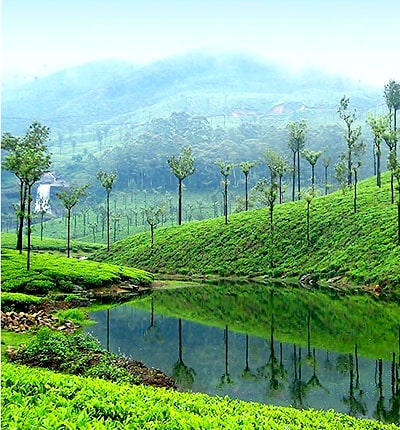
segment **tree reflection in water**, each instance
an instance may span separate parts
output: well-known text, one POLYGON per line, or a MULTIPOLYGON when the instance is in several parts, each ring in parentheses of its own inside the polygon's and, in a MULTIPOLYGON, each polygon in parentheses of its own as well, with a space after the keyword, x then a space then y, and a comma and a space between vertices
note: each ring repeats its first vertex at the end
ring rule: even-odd
POLYGON ((233 380, 232 382, 229 372, 228 354, 229 352, 229 340, 228 336, 229 334, 228 327, 226 324, 224 332, 225 356, 225 371, 223 375, 221 376, 220 380, 220 384, 218 384, 217 388, 221 388, 226 385, 231 384, 233 384, 233 380))
MULTIPOLYGON (((270 339, 269 345, 270 353, 268 360, 266 364, 257 368, 257 373, 260 378, 268 379, 269 383, 266 391, 268 396, 274 392, 276 393, 284 390, 284 380, 286 372, 283 363, 283 356, 282 347, 280 350, 280 359, 279 363, 275 353, 274 338, 274 326, 275 322, 274 318, 274 314, 275 313, 271 312, 270 339)), ((273 296, 271 293, 271 308, 273 305, 273 296)))
POLYGON ((155 325, 154 310, 154 299, 152 296, 151 301, 151 305, 150 322, 149 327, 145 330, 143 335, 146 342, 151 342, 156 341, 157 343, 161 343, 163 339, 162 338, 159 327, 155 325))
POLYGON ((257 375, 253 374, 249 366, 249 336, 250 335, 246 334, 245 339, 245 368, 242 373, 241 377, 245 380, 253 380, 257 379, 257 375))
POLYGON ((349 391, 348 395, 343 396, 343 403, 348 406, 348 414, 352 416, 366 416, 366 404, 363 398, 363 390, 359 386, 359 375, 358 364, 357 347, 355 347, 356 359, 356 369, 354 369, 354 358, 353 354, 348 354, 346 361, 346 356, 342 356, 341 367, 342 371, 348 371, 349 375, 349 391), (354 385, 354 370, 356 370, 356 385, 354 385))
POLYGON ((195 380, 196 373, 194 369, 186 365, 183 360, 183 353, 182 330, 182 319, 178 319, 178 360, 174 363, 172 371, 172 377, 177 383, 180 388, 187 389, 191 388, 195 380))

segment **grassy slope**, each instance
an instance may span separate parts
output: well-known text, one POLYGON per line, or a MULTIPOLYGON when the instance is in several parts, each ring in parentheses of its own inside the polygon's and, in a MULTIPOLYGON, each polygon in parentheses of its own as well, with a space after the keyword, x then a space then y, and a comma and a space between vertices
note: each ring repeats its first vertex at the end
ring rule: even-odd
POLYGON ((397 206, 390 204, 389 174, 385 173, 381 190, 375 186, 375 177, 358 184, 358 212, 353 214, 353 194, 351 189, 344 194, 340 191, 314 199, 311 205, 311 245, 307 247, 306 230, 306 204, 304 200, 275 206, 274 214, 275 226, 275 241, 273 252, 274 267, 270 268, 271 246, 267 208, 231 215, 227 226, 221 218, 155 230, 155 244, 151 249, 149 233, 139 234, 115 243, 110 253, 98 252, 94 258, 120 264, 125 264, 159 273, 204 274, 286 277, 298 276, 307 273, 312 273, 322 278, 345 274, 353 283, 378 283, 397 287, 400 283, 400 247, 397 243, 397 206))
POLYGON ((396 429, 396 425, 384 424, 370 420, 360 420, 331 411, 324 412, 311 410, 302 411, 291 408, 276 407, 199 394, 183 393, 141 386, 134 387, 122 384, 115 384, 105 381, 58 374, 52 372, 5 364, 2 370, 2 423, 5 428, 44 428, 93 429, 161 428, 166 429, 223 429, 303 429, 307 428, 332 429, 396 429))
POLYGON ((147 285, 151 283, 153 279, 152 275, 142 270, 109 264, 104 264, 86 260, 81 260, 48 254, 31 253, 31 267, 29 271, 26 270, 26 252, 20 255, 17 251, 4 248, 1 253, 2 261, 1 273, 2 277, 1 282, 2 291, 19 292, 29 292, 36 291, 39 285, 45 286, 45 290, 65 291, 66 284, 77 284, 87 288, 108 287, 115 283, 127 280, 139 284, 147 285))

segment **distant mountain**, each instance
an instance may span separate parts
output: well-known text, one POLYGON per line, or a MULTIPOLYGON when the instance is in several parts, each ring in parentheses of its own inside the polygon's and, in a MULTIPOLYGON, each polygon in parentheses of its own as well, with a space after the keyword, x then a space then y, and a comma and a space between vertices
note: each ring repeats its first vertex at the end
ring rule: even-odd
POLYGON ((4 90, 2 98, 2 128, 13 133, 23 132, 32 120, 39 120, 50 127, 72 131, 84 126, 94 126, 106 123, 114 125, 144 121, 151 117, 163 117, 175 111, 186 111, 192 115, 216 116, 220 115, 267 118, 278 115, 293 119, 297 112, 309 111, 310 117, 325 119, 335 116, 340 98, 345 94, 351 98, 352 105, 361 111, 367 111, 382 103, 382 91, 360 85, 344 77, 327 75, 317 70, 306 70, 299 74, 293 74, 278 65, 264 63, 252 57, 232 54, 213 55, 197 52, 160 61, 143 66, 117 61, 105 61, 89 63, 61 71, 26 84, 13 91, 4 90))

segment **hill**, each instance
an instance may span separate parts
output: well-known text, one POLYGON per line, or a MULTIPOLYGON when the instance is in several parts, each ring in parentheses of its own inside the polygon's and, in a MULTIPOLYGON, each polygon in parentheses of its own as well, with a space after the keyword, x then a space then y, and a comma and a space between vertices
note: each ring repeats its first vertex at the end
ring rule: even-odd
POLYGON ((59 129, 64 132, 74 130, 78 132, 84 127, 108 124, 112 127, 127 123, 140 123, 152 117, 163 117, 175 111, 184 111, 194 115, 216 116, 223 115, 231 116, 266 117, 277 113, 286 118, 291 118, 300 112, 308 111, 313 117, 330 118, 335 114, 338 102, 344 93, 351 96, 354 106, 364 112, 382 103, 382 96, 376 89, 364 87, 342 76, 331 76, 317 70, 305 70, 300 74, 294 74, 277 65, 264 63, 252 57, 229 54, 212 55, 204 52, 195 52, 142 66, 119 61, 107 61, 95 62, 64 70, 28 83, 12 91, 5 89, 2 100, 2 128, 14 133, 25 131, 27 123, 35 119, 45 123, 53 129, 59 129))
POLYGON ((400 283, 400 247, 397 241, 397 206, 390 204, 389 175, 385 174, 382 189, 377 188, 373 177, 358 184, 357 213, 353 212, 353 193, 349 190, 345 193, 340 191, 312 200, 310 208, 310 244, 307 243, 306 204, 305 200, 276 205, 274 211, 274 231, 272 240, 269 225, 269 214, 267 208, 238 213, 230 216, 228 225, 225 225, 223 217, 155 230, 154 246, 150 247, 150 237, 148 233, 139 234, 115 243, 109 253, 100 251, 94 255, 97 260, 129 265, 156 273, 194 275, 206 275, 295 278, 307 275, 310 280, 325 279, 340 276, 343 286, 347 281, 364 285, 379 284, 385 293, 398 295, 400 283))

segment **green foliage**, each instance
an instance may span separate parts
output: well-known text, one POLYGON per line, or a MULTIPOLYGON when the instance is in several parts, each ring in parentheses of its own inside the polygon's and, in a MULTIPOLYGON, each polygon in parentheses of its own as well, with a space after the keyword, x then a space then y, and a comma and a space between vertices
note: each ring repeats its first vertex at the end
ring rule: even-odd
POLYGON ((153 278, 151 274, 144 271, 126 267, 109 264, 104 264, 86 260, 69 259, 65 257, 55 256, 48 254, 33 254, 31 270, 28 272, 24 266, 24 254, 20 255, 17 251, 6 249, 2 249, 2 290, 9 292, 33 292, 44 294, 50 291, 54 291, 59 290, 69 292, 71 291, 71 286, 78 285, 84 288, 107 287, 124 280, 128 280, 134 283, 147 285, 152 282, 153 278))
POLYGON ((100 378, 120 382, 134 383, 138 380, 124 368, 117 365, 115 361, 115 355, 104 350, 97 339, 88 334, 69 335, 61 332, 53 331, 45 326, 39 330, 36 336, 31 339, 25 346, 19 348, 12 356, 12 361, 17 363, 40 367, 44 367, 72 374, 82 375, 95 378, 100 378))
POLYGON ((181 152, 178 157, 174 156, 169 157, 167 161, 172 173, 179 179, 177 180, 183 180, 187 177, 191 175, 195 172, 194 161, 192 154, 192 150, 190 146, 188 147, 183 147, 181 152))
POLYGON ((1 307, 3 311, 18 310, 29 307, 31 305, 38 304, 42 302, 42 298, 36 296, 20 293, 3 292, 1 294, 1 307))
POLYGON ((310 209, 310 220, 312 227, 310 234, 310 246, 307 245, 307 206, 304 200, 276 205, 274 212, 274 267, 269 266, 269 252, 271 241, 268 226, 268 209, 259 209, 231 215, 229 226, 225 225, 222 218, 213 219, 185 224, 179 227, 161 228, 157 231, 156 245, 150 251, 147 245, 150 239, 147 232, 114 243, 110 256, 100 252, 92 257, 97 260, 129 265, 158 273, 197 275, 211 274, 245 276, 297 277, 310 272, 317 280, 342 275, 353 283, 368 284, 378 283, 382 288, 382 296, 389 295, 393 298, 399 297, 400 274, 398 263, 400 259, 400 249, 397 245, 397 208, 390 204, 390 176, 387 171, 382 177, 382 188, 376 187, 374 178, 360 182, 358 186, 358 212, 353 214, 353 199, 351 193, 344 194, 339 191, 326 196, 316 197, 310 209))
POLYGON ((87 322, 88 318, 86 312, 80 309, 74 308, 71 309, 58 311, 56 315, 62 323, 63 322, 67 320, 71 321, 75 324, 80 325, 80 326, 87 322))
MULTIPOLYGON (((66 241, 63 239, 59 239, 44 237, 42 241, 39 236, 31 236, 31 249, 38 251, 46 251, 58 253, 66 253, 66 241)), ((104 247, 104 245, 97 243, 93 243, 78 241, 71 241, 71 250, 77 253, 89 253, 104 247)), ((16 243, 16 235, 11 233, 1 232, 1 247, 4 248, 15 249, 16 243)), ((24 235, 24 246, 26 241, 26 237, 24 235)))
POLYGON ((320 429, 389 430, 399 428, 395 425, 385 424, 370 420, 362 420, 332 411, 298 410, 292 408, 276 407, 200 394, 184 393, 142 386, 131 386, 124 384, 116 384, 106 381, 52 373, 9 364, 5 364, 2 369, 2 424, 4 428, 30 428, 107 429, 188 429, 252 429, 295 430, 316 428, 320 429))
POLYGON ((394 303, 383 303, 368 295, 355 295, 333 292, 320 291, 315 288, 311 290, 297 287, 296 285, 247 283, 241 282, 236 284, 232 282, 222 281, 218 283, 205 283, 194 285, 181 282, 176 285, 166 282, 168 287, 161 290, 155 289, 151 296, 132 301, 132 306, 148 310, 151 309, 150 300, 152 300, 157 313, 185 319, 223 328, 227 325, 234 331, 261 337, 265 337, 273 319, 275 340, 306 346, 308 341, 307 320, 309 313, 311 318, 311 338, 314 347, 342 353, 352 353, 357 343, 359 355, 375 359, 382 358, 390 360, 398 342, 398 324, 400 320, 400 307, 394 303), (337 333, 341 333, 340 340, 337 333))

